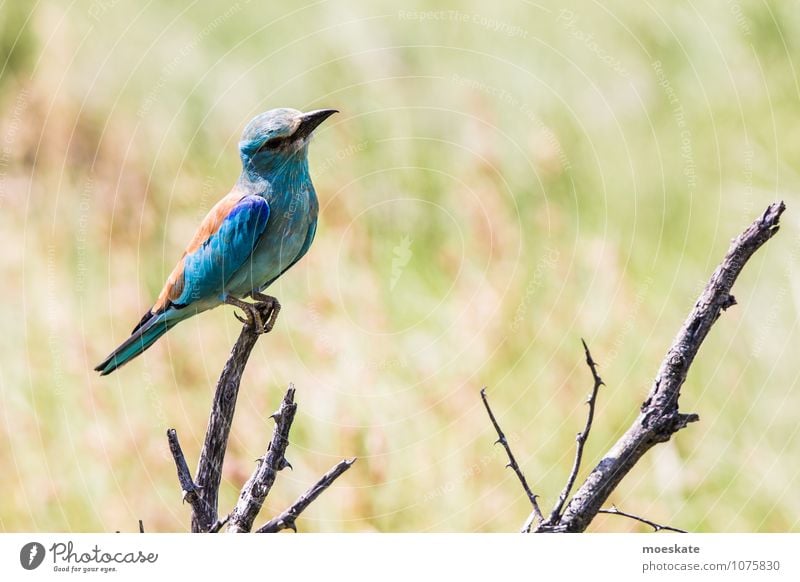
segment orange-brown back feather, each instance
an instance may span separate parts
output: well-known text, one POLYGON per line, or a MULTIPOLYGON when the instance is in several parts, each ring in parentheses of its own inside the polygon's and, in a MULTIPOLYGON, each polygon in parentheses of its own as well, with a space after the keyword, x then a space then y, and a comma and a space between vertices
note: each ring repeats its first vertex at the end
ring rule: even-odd
POLYGON ((234 190, 218 202, 209 212, 202 221, 180 259, 170 274, 151 311, 153 313, 157 313, 179 298, 183 290, 184 284, 184 264, 186 256, 198 250, 203 243, 219 230, 220 226, 236 204, 240 201, 244 193, 234 190))

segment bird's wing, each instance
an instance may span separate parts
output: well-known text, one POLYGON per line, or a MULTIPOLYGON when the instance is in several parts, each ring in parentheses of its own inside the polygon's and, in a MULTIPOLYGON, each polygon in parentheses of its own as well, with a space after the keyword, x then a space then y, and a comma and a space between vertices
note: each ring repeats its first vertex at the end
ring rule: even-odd
POLYGON ((204 299, 221 292, 225 284, 250 256, 265 229, 270 213, 269 205, 265 199, 259 196, 232 192, 213 207, 200 225, 180 260, 174 268, 151 311, 157 313, 166 309, 171 305, 180 308, 200 299, 204 299))

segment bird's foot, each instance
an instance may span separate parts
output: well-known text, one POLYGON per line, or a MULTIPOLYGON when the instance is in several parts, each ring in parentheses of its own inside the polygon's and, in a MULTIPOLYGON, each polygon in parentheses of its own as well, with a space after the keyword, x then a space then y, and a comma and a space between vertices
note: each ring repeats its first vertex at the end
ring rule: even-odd
POLYGON ((281 309, 279 301, 274 297, 258 292, 253 292, 251 295, 256 302, 254 305, 259 312, 263 319, 262 333, 267 333, 272 330, 277 320, 278 315, 281 309))
POLYGON ((241 309, 246 317, 241 317, 238 313, 234 313, 235 317, 241 322, 257 334, 267 333, 272 330, 280 310, 280 305, 276 298, 258 293, 252 295, 256 302, 250 303, 230 296, 226 298, 225 303, 232 305, 241 309))
POLYGON ((264 326, 262 315, 256 304, 249 303, 234 297, 228 297, 225 299, 225 303, 238 307, 244 314, 244 318, 237 313, 234 313, 234 316, 247 327, 258 334, 262 333, 264 326))
POLYGON ((250 307, 246 309, 243 308, 246 317, 243 317, 236 312, 234 312, 234 317, 239 321, 249 328, 254 330, 258 333, 258 329, 262 329, 263 325, 259 320, 260 316, 257 310, 250 307))

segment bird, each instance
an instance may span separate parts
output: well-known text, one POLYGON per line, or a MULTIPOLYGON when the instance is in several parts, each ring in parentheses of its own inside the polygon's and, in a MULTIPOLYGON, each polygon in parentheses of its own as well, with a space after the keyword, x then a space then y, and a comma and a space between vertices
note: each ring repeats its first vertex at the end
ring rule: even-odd
POLYGON ((94 369, 104 377, 141 354, 178 323, 200 313, 224 304, 232 305, 242 310, 245 317, 235 316, 256 333, 264 333, 273 329, 281 304, 263 291, 296 263, 308 252, 316 234, 319 204, 309 173, 308 150, 312 135, 321 123, 338 111, 334 109, 321 109, 305 112, 289 108, 278 108, 259 114, 247 124, 238 145, 242 166, 241 175, 229 193, 213 206, 200 224, 151 308, 144 314, 127 339, 94 369))

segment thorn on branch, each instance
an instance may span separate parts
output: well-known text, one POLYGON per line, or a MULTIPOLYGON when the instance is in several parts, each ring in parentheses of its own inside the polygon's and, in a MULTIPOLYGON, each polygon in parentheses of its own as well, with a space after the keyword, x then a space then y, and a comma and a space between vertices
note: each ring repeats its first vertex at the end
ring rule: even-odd
POLYGON ((316 483, 308 490, 299 497, 292 505, 280 514, 256 530, 257 533, 275 533, 284 529, 291 529, 296 532, 296 520, 301 513, 324 491, 340 476, 350 468, 356 460, 356 458, 341 460, 316 483))
POLYGON ((523 531, 530 531, 533 521, 538 520, 541 524, 544 520, 537 501, 537 497, 531 490, 524 475, 521 470, 513 454, 505 436, 488 402, 486 394, 486 386, 480 390, 480 395, 488 415, 498 435, 498 439, 494 444, 502 444, 507 454, 509 461, 506 467, 513 469, 531 503, 533 510, 526 524, 527 528, 524 526, 523 531))
POLYGON ((785 209, 783 201, 771 204, 755 221, 733 240, 726 254, 711 276, 663 359, 651 389, 642 406, 640 415, 597 464, 574 494, 556 523, 550 523, 536 531, 557 531, 580 532, 586 529, 614 490, 641 458, 657 443, 668 441, 674 433, 700 418, 695 414, 678 413, 680 392, 700 347, 723 310, 732 306, 736 302, 731 293, 732 287, 748 261, 760 248, 778 232, 780 218, 785 209))
POLYGON ((266 453, 259 463, 255 471, 242 488, 237 504, 231 513, 228 528, 228 532, 249 532, 255 519, 260 511, 275 481, 278 472, 291 464, 285 459, 285 452, 289 443, 289 433, 298 407, 294 400, 295 392, 294 386, 290 384, 278 410, 270 417, 276 419, 271 440, 268 444, 266 453))
POLYGON ((738 304, 734 296, 729 294, 722 304, 721 307, 722 310, 725 311, 729 308, 734 306, 738 304))
POLYGON ((581 339, 584 350, 586 363, 590 370, 593 380, 593 386, 590 394, 586 401, 589 407, 586 422, 584 428, 576 437, 577 447, 572 469, 565 485, 548 519, 548 524, 555 524, 559 519, 563 508, 575 482, 581 465, 585 445, 592 427, 600 387, 605 385, 597 370, 597 364, 593 359, 585 339, 581 339))
MULTIPOLYGON (((259 335, 271 330, 280 307, 276 299, 254 293, 255 310, 266 305, 269 311, 263 314, 265 323, 263 330, 245 323, 217 382, 207 428, 196 475, 197 483, 193 480, 174 428, 167 431, 169 446, 175 463, 184 501, 192 506, 191 531, 217 533, 230 522, 229 531, 249 531, 273 484, 278 471, 292 467, 285 457, 289 432, 297 409, 294 386, 290 384, 279 408, 271 417, 276 422, 265 456, 256 459, 257 469, 243 487, 236 507, 223 519, 218 519, 218 500, 222 467, 227 447, 242 375, 259 335)), ((339 464, 295 503, 295 517, 356 460, 352 459, 339 464)))
POLYGON ((650 520, 628 513, 619 510, 616 506, 612 505, 611 508, 600 509, 598 513, 622 516, 645 524, 653 528, 654 532, 662 531, 671 531, 679 533, 688 533, 687 531, 669 526, 662 525, 650 520))

